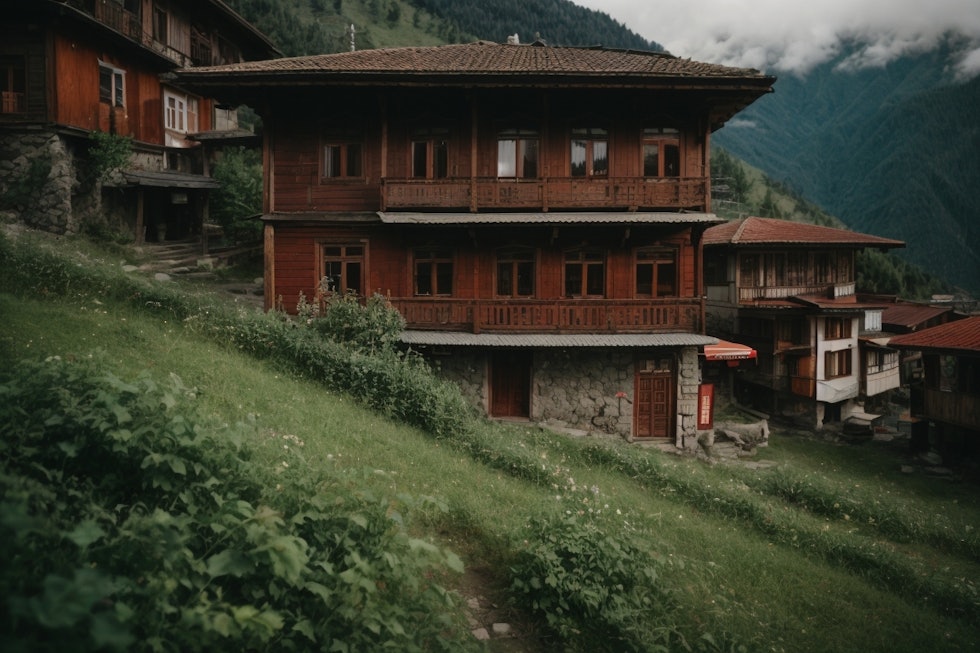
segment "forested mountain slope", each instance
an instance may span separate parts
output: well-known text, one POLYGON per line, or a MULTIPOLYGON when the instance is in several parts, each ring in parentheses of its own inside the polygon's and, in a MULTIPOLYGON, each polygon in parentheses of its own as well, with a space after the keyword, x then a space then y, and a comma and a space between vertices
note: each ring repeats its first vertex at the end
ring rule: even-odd
POLYGON ((818 68, 804 78, 785 75, 776 83, 776 92, 746 109, 733 125, 720 131, 714 141, 821 206, 855 230, 904 240, 909 244, 903 256, 976 295, 980 293, 980 205, 975 197, 980 184, 980 77, 966 83, 954 81, 946 72, 943 52, 903 58, 883 68, 854 71, 835 70, 833 62, 818 68))

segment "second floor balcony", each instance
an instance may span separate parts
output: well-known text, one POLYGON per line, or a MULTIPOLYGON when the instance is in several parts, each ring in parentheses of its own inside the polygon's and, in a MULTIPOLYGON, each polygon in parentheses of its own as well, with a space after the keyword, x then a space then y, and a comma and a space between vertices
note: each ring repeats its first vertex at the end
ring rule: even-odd
POLYGON ((707 210, 708 180, 704 178, 597 178, 557 177, 534 179, 493 178, 415 179, 384 179, 382 187, 382 210, 463 210, 474 211, 507 210, 582 210, 586 209, 623 210, 707 210))
POLYGON ((614 300, 608 299, 515 300, 511 299, 490 300, 423 297, 391 298, 391 304, 404 316, 408 328, 473 332, 602 333, 701 332, 702 302, 694 298, 614 300))

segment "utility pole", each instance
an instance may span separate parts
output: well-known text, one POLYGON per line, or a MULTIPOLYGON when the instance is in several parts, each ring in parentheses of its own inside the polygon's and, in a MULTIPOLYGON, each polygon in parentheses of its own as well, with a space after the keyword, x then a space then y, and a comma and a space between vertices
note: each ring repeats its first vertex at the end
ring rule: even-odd
POLYGON ((349 41, 350 51, 352 52, 356 50, 355 41, 355 27, 352 22, 347 29, 346 32, 349 37, 349 41))

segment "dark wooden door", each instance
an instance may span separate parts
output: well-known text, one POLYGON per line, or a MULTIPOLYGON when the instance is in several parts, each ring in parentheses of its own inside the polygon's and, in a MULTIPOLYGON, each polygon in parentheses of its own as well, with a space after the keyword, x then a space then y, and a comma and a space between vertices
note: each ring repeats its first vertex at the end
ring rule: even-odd
POLYGON ((641 370, 636 374, 635 407, 635 425, 634 436, 640 438, 669 438, 673 437, 674 413, 674 376, 671 369, 641 370))
POLYGON ((495 352, 491 357, 490 376, 490 412, 492 417, 509 417, 528 418, 530 414, 531 359, 530 352, 516 351, 495 352))

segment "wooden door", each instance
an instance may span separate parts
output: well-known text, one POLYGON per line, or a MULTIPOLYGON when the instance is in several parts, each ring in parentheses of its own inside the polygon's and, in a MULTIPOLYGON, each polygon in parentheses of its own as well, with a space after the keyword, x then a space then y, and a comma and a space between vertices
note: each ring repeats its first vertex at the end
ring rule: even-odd
POLYGON ((637 372, 635 382, 635 423, 634 436, 638 438, 672 438, 674 434, 674 393, 675 379, 671 364, 665 364, 652 368, 643 369, 637 372))
POLYGON ((496 352, 492 355, 490 369, 490 412, 492 417, 530 418, 531 358, 530 352, 513 350, 511 351, 496 352))

